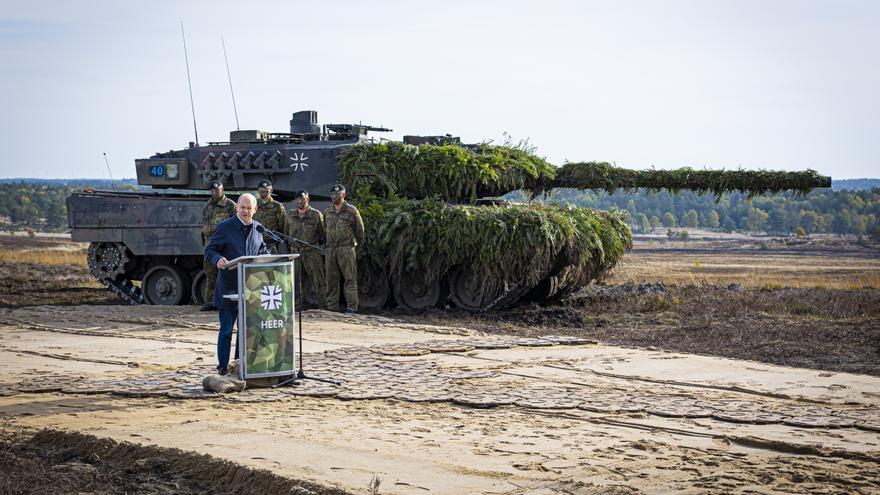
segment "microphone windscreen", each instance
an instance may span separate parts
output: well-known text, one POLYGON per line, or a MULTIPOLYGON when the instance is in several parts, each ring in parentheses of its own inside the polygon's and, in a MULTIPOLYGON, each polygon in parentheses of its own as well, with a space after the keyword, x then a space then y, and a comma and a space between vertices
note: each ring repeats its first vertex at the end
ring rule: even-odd
POLYGON ((256 227, 257 232, 262 233, 263 233, 267 230, 266 229, 263 225, 258 224, 256 227))

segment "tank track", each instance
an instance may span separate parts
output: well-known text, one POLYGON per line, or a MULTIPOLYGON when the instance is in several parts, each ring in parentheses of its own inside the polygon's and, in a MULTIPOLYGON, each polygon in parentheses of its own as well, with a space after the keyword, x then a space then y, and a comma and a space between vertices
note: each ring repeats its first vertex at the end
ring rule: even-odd
POLYGON ((520 283, 509 287, 477 312, 484 313, 493 309, 504 309, 516 305, 520 300, 531 288, 530 286, 520 283))
POLYGON ((133 284, 125 275, 125 269, 130 260, 126 247, 118 243, 94 243, 89 244, 88 257, 88 264, 90 272, 94 278, 123 300, 131 305, 144 304, 145 302, 141 289, 133 284))
POLYGON ((121 299, 131 305, 135 305, 146 304, 140 288, 136 286, 128 279, 114 280, 104 278, 98 280, 121 299))

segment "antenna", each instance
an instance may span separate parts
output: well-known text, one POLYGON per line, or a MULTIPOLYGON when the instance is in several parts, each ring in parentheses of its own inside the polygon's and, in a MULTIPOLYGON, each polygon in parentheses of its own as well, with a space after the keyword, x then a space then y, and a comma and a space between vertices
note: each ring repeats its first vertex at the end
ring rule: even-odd
POLYGON ((186 64, 189 92, 191 102, 191 106, 193 118, 194 131, 195 135, 196 147, 199 144, 195 114, 191 84, 190 71, 189 67, 188 60, 183 22, 181 21, 180 23, 186 64))
POLYGON ((110 167, 106 152, 103 153, 104 160, 108 170, 110 177, 111 181, 115 180, 113 178, 112 171, 110 167))
POLYGON ((223 48, 224 55, 229 83, 236 123, 236 130, 240 130, 236 104, 234 94, 229 66, 228 61, 224 38, 221 35, 221 41, 223 48))

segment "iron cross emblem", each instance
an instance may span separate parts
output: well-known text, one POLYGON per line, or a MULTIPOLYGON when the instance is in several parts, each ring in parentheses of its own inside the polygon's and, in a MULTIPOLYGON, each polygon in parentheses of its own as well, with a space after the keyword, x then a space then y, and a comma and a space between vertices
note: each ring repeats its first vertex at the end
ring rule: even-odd
POLYGON ((308 158, 304 153, 298 153, 294 152, 289 158, 291 162, 289 166, 295 170, 293 171, 303 171, 308 165, 306 162, 308 158))

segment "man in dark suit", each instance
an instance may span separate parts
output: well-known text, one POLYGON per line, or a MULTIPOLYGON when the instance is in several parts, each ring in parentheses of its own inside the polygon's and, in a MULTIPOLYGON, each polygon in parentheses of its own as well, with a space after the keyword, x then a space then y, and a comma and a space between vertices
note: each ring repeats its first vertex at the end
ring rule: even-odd
POLYGON ((268 250, 263 240, 263 235, 256 230, 260 223, 253 220, 253 215, 257 208, 256 198, 250 194, 244 194, 239 197, 235 216, 221 222, 216 228, 205 249, 205 260, 218 268, 219 272, 215 287, 213 304, 219 309, 220 330, 218 337, 218 374, 227 375, 233 327, 238 315, 238 304, 228 299, 224 300, 223 295, 237 293, 237 278, 235 272, 225 270, 228 261, 246 255, 268 254, 268 250))

